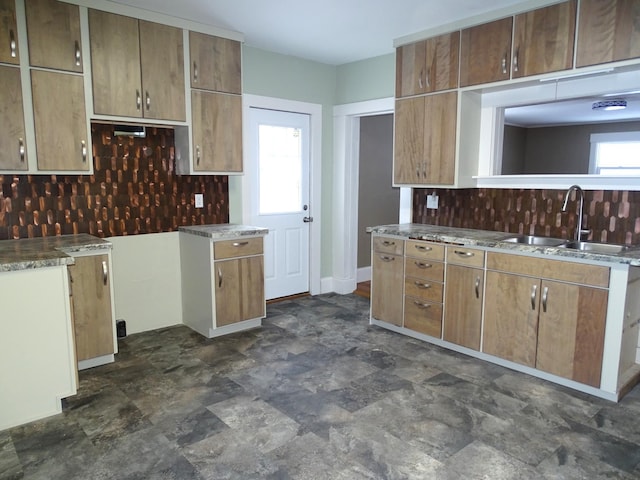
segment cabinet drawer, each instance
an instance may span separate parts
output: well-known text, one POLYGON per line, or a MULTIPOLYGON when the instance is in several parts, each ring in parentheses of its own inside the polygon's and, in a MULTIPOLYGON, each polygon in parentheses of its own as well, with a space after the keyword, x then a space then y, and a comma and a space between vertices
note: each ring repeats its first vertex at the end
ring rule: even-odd
POLYGON ((406 254, 408 257, 444 261, 444 247, 443 245, 422 241, 409 240, 407 243, 406 254))
POLYGON ((464 247, 454 246, 447 246, 447 262, 453 264, 476 267, 484 267, 485 259, 485 252, 481 250, 464 247))
POLYGON ((404 251, 404 240, 388 237, 377 237, 377 236, 373 238, 373 249, 375 252, 392 254, 397 255, 403 255, 404 251))
POLYGON ((405 295, 404 327, 428 335, 439 338, 441 337, 442 323, 442 304, 426 302, 405 295))
POLYGON ((488 252, 487 259, 487 269, 536 277, 564 281, 579 284, 589 285, 606 288, 609 284, 609 268, 603 266, 583 264, 567 261, 546 259, 519 255, 488 252))
POLYGON ((260 254, 263 253, 263 237, 241 238, 216 242, 214 244, 214 260, 260 254))
POLYGON ((420 259, 405 257, 405 275, 409 277, 413 277, 432 280, 438 282, 443 282, 444 278, 444 264, 440 262, 428 261, 420 259))
POLYGON ((424 300, 429 302, 442 303, 443 293, 443 284, 441 283, 431 281, 412 277, 405 277, 405 294, 416 298, 420 300, 424 300))

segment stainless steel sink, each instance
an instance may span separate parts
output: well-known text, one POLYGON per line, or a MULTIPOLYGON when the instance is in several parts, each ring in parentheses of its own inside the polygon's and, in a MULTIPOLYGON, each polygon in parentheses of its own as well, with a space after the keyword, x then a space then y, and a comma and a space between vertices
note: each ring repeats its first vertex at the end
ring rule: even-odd
POLYGON ((626 245, 610 244, 585 241, 570 241, 558 246, 561 247, 588 252, 606 254, 617 254, 625 251, 630 248, 626 245))
POLYGON ((548 246, 555 247, 560 246, 566 242, 566 240, 554 238, 539 236, 524 235, 515 236, 503 239, 502 241, 512 243, 531 245, 540 246, 548 246))

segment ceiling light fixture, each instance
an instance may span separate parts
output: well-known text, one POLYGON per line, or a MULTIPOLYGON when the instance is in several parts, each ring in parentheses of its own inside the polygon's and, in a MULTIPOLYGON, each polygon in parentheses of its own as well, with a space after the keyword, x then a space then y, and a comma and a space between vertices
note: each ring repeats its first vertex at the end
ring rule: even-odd
POLYGON ((599 110, 610 111, 626 109, 627 105, 627 101, 625 100, 616 99, 616 100, 599 101, 592 104, 592 110, 598 111, 599 110))

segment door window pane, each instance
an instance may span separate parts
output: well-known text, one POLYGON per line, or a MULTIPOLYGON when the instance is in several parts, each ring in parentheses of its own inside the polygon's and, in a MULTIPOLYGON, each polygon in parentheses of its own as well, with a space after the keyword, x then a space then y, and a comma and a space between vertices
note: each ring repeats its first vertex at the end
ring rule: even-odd
POLYGON ((301 137, 301 132, 299 128, 284 127, 269 125, 259 125, 259 150, 258 154, 259 168, 259 214, 275 214, 301 212, 302 208, 302 193, 301 189, 302 175, 302 167, 301 156, 302 152, 301 137))

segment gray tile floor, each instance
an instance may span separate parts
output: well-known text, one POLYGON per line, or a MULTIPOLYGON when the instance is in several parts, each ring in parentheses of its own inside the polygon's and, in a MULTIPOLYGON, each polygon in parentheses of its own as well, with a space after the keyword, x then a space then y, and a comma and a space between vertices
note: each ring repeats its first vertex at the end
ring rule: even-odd
POLYGON ((262 329, 210 340, 179 326, 130 336, 122 341, 116 363, 82 372, 79 393, 66 401, 64 413, 46 420, 0 432, 0 479, 351 479, 553 479, 640 478, 640 387, 617 405, 368 325, 368 300, 351 295, 343 296, 329 294, 271 305, 262 329))

